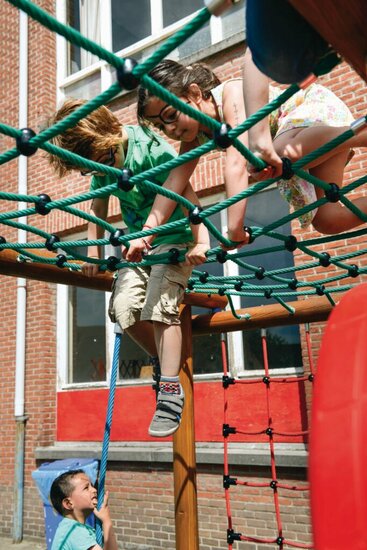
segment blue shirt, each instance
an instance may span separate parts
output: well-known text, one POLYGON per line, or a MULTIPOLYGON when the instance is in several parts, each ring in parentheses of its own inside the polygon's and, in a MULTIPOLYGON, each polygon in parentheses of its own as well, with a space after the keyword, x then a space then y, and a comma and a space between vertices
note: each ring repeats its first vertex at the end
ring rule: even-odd
POLYGON ((51 550, 88 550, 97 544, 95 530, 89 526, 72 519, 67 518, 63 518, 58 526, 52 543, 51 550))

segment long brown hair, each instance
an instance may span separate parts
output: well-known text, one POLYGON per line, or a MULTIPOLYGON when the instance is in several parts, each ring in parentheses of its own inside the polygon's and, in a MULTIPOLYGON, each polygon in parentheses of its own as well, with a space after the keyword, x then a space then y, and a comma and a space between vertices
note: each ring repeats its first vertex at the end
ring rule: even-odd
MULTIPOLYGON (((68 129, 64 132, 54 137, 51 142, 55 145, 89 159, 95 159, 108 152, 111 147, 117 147, 122 141, 122 125, 112 111, 105 106, 101 106, 82 119, 74 126, 68 129)), ((47 124, 49 127, 58 122, 86 103, 86 101, 79 99, 67 99, 59 109, 48 119, 47 124)), ((48 158, 50 163, 58 174, 62 177, 69 171, 77 169, 75 165, 53 154, 48 154, 48 158)))
MULTIPOLYGON (((149 76, 169 91, 177 96, 187 96, 191 84, 196 84, 200 89, 204 98, 207 99, 210 95, 210 91, 221 83, 219 79, 208 65, 201 63, 195 63, 187 67, 175 61, 166 59, 158 64, 149 72, 149 76)), ((137 114, 140 125, 146 125, 144 113, 149 99, 155 95, 140 85, 138 91, 137 114)))

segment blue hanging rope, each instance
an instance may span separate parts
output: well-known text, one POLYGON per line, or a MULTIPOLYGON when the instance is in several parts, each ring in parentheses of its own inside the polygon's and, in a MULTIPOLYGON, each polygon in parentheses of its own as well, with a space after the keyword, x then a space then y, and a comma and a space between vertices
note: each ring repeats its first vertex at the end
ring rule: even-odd
MULTIPOLYGON (((109 397, 108 402, 104 435, 101 457, 100 471, 98 489, 98 498, 97 509, 99 510, 103 502, 105 490, 104 489, 107 466, 108 452, 110 437, 114 404, 118 369, 121 340, 122 334, 120 333, 116 333, 111 374, 109 397)), ((97 517, 96 524, 96 536, 97 542, 101 547, 103 544, 103 535, 101 523, 97 517)))

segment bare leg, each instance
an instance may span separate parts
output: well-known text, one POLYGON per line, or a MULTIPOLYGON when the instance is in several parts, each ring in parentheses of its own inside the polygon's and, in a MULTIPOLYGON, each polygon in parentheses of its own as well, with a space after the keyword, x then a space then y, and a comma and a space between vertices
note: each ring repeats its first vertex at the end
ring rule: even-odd
POLYGON ((169 377, 173 377, 178 376, 180 368, 181 359, 182 337, 181 325, 169 325, 155 321, 153 322, 154 328, 154 335, 159 358, 160 360, 161 372, 162 376, 169 377))
MULTIPOLYGON (((341 202, 335 203, 327 203, 319 208, 313 221, 313 225, 316 230, 322 233, 329 234, 339 233, 353 228, 364 223, 359 217, 354 214, 345 206, 341 202)), ((335 183, 341 187, 343 183, 343 176, 345 164, 348 153, 349 152, 345 151, 331 158, 320 165, 310 170, 311 173, 318 178, 330 183, 335 183)), ((351 201, 367 215, 367 197, 360 197, 351 201)), ((321 188, 315 187, 317 197, 320 198, 324 197, 324 193, 321 188)))
MULTIPOLYGON (((285 132, 274 140, 274 146, 278 154, 282 157, 288 157, 292 162, 296 161, 331 140, 337 137, 350 128, 348 127, 314 126, 315 127, 297 128, 285 132)), ((348 151, 352 148, 359 147, 367 147, 367 128, 366 128, 345 142, 324 155, 316 159, 304 168, 311 168, 320 165, 330 158, 344 151, 348 151)))
POLYGON ((154 331, 153 324, 148 321, 139 321, 125 330, 130 337, 135 342, 149 355, 152 357, 157 356, 157 350, 155 342, 154 331))

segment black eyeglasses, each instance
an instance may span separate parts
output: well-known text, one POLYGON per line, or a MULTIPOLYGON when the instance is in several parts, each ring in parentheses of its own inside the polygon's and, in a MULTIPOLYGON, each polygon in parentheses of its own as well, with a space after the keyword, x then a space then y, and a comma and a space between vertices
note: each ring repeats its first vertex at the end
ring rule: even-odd
MULTIPOLYGON (((167 103, 161 110, 158 115, 151 115, 146 118, 150 119, 157 118, 164 124, 171 124, 177 121, 182 112, 176 109, 167 103)), ((187 101, 184 103, 189 104, 190 102, 191 101, 187 101)))
MULTIPOLYGON (((108 159, 101 163, 107 166, 114 166, 116 161, 115 157, 116 153, 116 150, 111 147, 109 150, 109 155, 108 159)), ((88 171, 82 171, 79 173, 83 176, 91 176, 100 174, 102 173, 98 170, 92 170, 88 171)))

